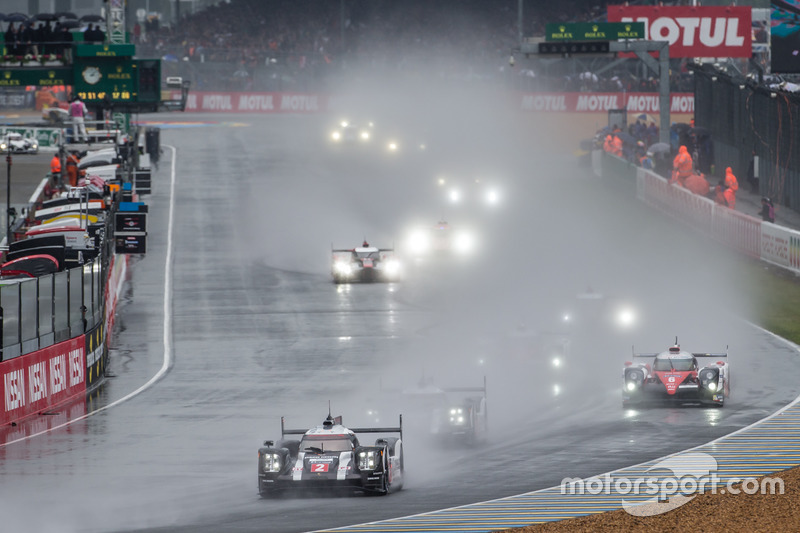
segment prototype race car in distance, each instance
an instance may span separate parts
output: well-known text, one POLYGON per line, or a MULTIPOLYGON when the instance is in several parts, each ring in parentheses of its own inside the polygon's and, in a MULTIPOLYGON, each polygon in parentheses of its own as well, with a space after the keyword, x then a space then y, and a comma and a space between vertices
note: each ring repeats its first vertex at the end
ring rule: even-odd
POLYGON ((0 152, 9 152, 13 154, 37 154, 39 150, 38 142, 34 139, 25 138, 19 133, 13 132, 9 132, 0 139, 0 152))
POLYGON ((273 441, 266 441, 258 453, 258 489, 261 496, 266 497, 280 490, 298 488, 339 488, 377 494, 387 494, 402 488, 404 472, 402 435, 402 415, 400 415, 398 427, 350 428, 343 426, 341 417, 331 418, 330 413, 321 426, 310 429, 286 429, 281 417, 281 439, 276 446, 273 441), (400 437, 379 437, 372 446, 361 446, 356 433, 399 433, 400 437), (303 435, 299 440, 285 440, 286 435, 303 435))
POLYGON ((332 141, 338 144, 360 144, 369 142, 372 138, 373 134, 373 122, 368 122, 366 126, 360 126, 352 123, 344 119, 335 130, 332 131, 330 137, 332 141))
POLYGON ((427 426, 419 429, 427 433, 435 439, 450 445, 454 444, 471 445, 483 441, 487 437, 488 421, 486 377, 481 387, 453 387, 445 388, 436 386, 433 382, 423 377, 416 387, 399 390, 381 389, 385 395, 391 395, 405 409, 413 411, 416 419, 427 426))
POLYGON ((420 259, 425 257, 449 255, 465 256, 470 254, 475 248, 475 237, 470 231, 462 229, 458 230, 454 229, 447 221, 442 220, 430 228, 421 228, 412 232, 408 238, 407 247, 410 254, 414 257, 420 259))
POLYGON ((402 274, 401 263, 394 257, 394 248, 379 248, 371 246, 365 240, 360 247, 349 249, 332 249, 332 275, 334 283, 346 283, 358 281, 363 282, 374 282, 378 281, 391 282, 399 280, 402 274))
POLYGON ((501 192, 497 186, 477 178, 473 180, 460 183, 440 177, 437 182, 440 188, 444 189, 447 202, 452 205, 482 205, 491 208, 498 206, 501 202, 501 192))
POLYGON ((677 343, 666 351, 656 354, 634 354, 634 358, 653 358, 652 366, 648 363, 638 363, 626 362, 623 371, 623 407, 651 402, 692 403, 723 407, 725 398, 729 395, 729 369, 727 361, 718 361, 712 364, 700 367, 697 358, 726 358, 728 353, 693 353, 682 350, 677 343))

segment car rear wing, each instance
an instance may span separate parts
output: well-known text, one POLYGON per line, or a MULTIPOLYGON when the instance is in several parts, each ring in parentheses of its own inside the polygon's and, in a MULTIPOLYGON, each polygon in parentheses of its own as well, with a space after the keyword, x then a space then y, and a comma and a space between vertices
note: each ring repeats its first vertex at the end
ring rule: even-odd
MULTIPOLYGON (((402 440, 402 413, 399 416, 399 426, 397 427, 356 428, 348 428, 355 433, 399 433, 402 440)), ((282 438, 286 435, 303 435, 309 431, 309 429, 287 429, 285 426, 285 417, 281 417, 281 432, 282 438)), ((333 423, 340 425, 342 424, 342 416, 333 417, 333 423)))
POLYGON ((722 357, 727 358, 728 356, 727 352, 723 353, 694 353, 693 351, 692 355, 696 357, 718 358, 722 357))
POLYGON ((401 440, 403 435, 402 422, 402 413, 399 416, 399 426, 395 427, 386 427, 364 428, 348 428, 355 433, 399 433, 401 440))
POLYGON ((487 394, 486 377, 485 375, 483 381, 483 387, 457 387, 447 388, 441 389, 445 392, 450 393, 473 392, 481 392, 485 398, 487 394))

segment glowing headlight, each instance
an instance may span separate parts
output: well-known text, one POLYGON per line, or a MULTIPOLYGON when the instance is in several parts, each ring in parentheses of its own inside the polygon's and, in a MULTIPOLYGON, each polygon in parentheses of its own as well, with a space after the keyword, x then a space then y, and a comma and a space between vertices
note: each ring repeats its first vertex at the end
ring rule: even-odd
POLYGON ((394 275, 398 273, 400 269, 400 263, 395 260, 390 260, 386 262, 385 267, 386 272, 390 275, 394 275))
POLYGON ((377 465, 377 452, 373 451, 369 451, 365 452, 363 451, 359 453, 358 468, 361 470, 374 470, 377 465))
POLYGON ((460 191, 456 189, 454 189, 450 191, 448 196, 451 203, 457 203, 460 201, 461 197, 460 191))
POLYGON ((273 453, 268 453, 264 455, 264 472, 279 472, 281 468, 280 455, 273 453))
POLYGON ((554 367, 558 367, 561 365, 561 361, 559 357, 554 357, 552 361, 552 363, 554 367))
POLYGON ((369 140, 370 136, 369 132, 367 131, 362 131, 360 134, 360 138, 363 140, 369 140))
POLYGON ((712 382, 707 385, 707 386, 710 391, 716 391, 717 387, 717 383, 716 382, 712 382))
POLYGON ((617 317, 617 321, 619 325, 623 327, 627 327, 631 325, 635 322, 636 318, 635 313, 630 309, 626 309, 619 310, 617 317))
POLYGON ((341 139, 341 134, 339 131, 335 131, 331 134, 331 138, 335 141, 337 141, 341 139))
POLYGON ((389 142, 387 146, 388 150, 393 152, 398 150, 398 144, 395 142, 389 142))
POLYGON ((344 128, 348 127, 349 124, 348 121, 344 120, 346 121, 342 121, 340 124, 341 127, 344 128))
POLYGON ((424 231, 415 231, 409 238, 408 245, 412 252, 417 254, 427 252, 429 248, 430 244, 430 239, 428 233, 424 231))
POLYGON ((349 275, 352 271, 352 266, 348 263, 339 261, 339 262, 334 263, 334 268, 337 273, 344 275, 349 275))
POLYGON ((6 150, 8 146, 6 143, 0 143, 0 150, 6 150))
POLYGON ((489 190, 486 194, 486 200, 488 204, 493 205, 497 204, 499 201, 499 193, 495 190, 489 190))
POLYGON ((471 235, 467 233, 461 233, 456 236, 453 243, 454 248, 456 252, 461 253, 468 253, 472 251, 474 247, 474 241, 471 235))
POLYGON ((632 391, 636 388, 636 384, 632 382, 628 382, 626 386, 626 387, 628 391, 632 391))

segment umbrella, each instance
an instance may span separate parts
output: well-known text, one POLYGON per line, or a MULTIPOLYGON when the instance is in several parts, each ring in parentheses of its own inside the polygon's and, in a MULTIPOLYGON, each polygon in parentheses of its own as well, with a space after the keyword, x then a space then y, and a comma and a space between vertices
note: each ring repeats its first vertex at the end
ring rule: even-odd
POLYGON ((649 147, 647 151, 654 154, 659 153, 667 153, 671 151, 671 146, 667 143, 660 142, 654 144, 649 147))
POLYGON ((70 19, 66 19, 68 20, 60 21, 59 23, 60 27, 69 29, 72 28, 76 28, 81 26, 81 24, 78 20, 70 19))
POLYGON ((5 16, 4 21, 7 22, 25 22, 29 20, 29 18, 27 15, 20 13, 12 13, 5 16))
POLYGON ((76 19, 77 21, 78 17, 73 13, 69 12, 58 12, 54 14, 57 18, 76 19))
POLYGON ((59 19, 56 15, 48 13, 40 13, 40 14, 33 15, 32 20, 41 21, 55 21, 59 19))
POLYGON ((102 16, 94 14, 91 14, 87 15, 81 16, 79 20, 82 22, 105 22, 105 20, 102 16))

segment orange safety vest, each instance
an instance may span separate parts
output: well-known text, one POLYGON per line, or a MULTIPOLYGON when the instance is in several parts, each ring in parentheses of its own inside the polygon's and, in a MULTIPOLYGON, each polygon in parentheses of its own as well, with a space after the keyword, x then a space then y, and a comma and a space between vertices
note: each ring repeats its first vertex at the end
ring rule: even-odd
POLYGON ((732 170, 730 167, 726 167, 725 185, 732 189, 734 192, 738 191, 739 186, 738 185, 738 181, 734 174, 733 175, 732 170))
POLYGON ((57 174, 61 173, 61 163, 60 159, 58 155, 54 155, 53 159, 51 161, 50 165, 52 174, 57 174))

